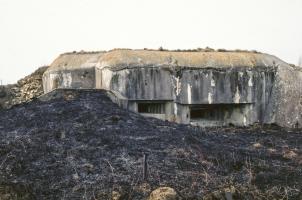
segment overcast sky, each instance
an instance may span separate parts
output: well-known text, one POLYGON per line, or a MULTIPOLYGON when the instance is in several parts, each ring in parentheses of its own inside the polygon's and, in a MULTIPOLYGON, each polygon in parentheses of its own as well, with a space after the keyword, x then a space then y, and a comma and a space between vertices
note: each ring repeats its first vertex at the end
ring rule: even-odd
POLYGON ((302 0, 0 0, 0 78, 4 84, 12 83, 29 74, 42 65, 48 65, 62 52, 77 50, 108 50, 114 48, 157 48, 161 46, 171 49, 185 49, 209 46, 215 48, 259 50, 279 57, 289 63, 298 64, 299 58, 302 54, 302 0))

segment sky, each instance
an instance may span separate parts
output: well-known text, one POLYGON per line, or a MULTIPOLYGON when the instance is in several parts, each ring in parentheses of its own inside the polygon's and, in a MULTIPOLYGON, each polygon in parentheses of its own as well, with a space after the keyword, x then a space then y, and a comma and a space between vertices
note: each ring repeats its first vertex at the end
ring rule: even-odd
POLYGON ((60 54, 65 52, 86 50, 84 51, 108 50, 115 48, 133 48, 137 49, 148 48, 157 49, 161 46, 167 49, 188 49, 208 46, 214 48, 256 50, 275 55, 289 63, 298 64, 302 53, 302 0, 0 0, 0 79, 3 84, 13 83, 32 72, 40 66, 48 65, 60 54))

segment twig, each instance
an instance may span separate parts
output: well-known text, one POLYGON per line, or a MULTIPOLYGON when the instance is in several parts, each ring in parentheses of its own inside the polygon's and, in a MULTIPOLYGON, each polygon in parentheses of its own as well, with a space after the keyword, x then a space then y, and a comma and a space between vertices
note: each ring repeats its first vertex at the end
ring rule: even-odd
POLYGON ((114 174, 114 169, 110 162, 106 159, 104 159, 108 164, 111 170, 112 174, 114 174))
POLYGON ((8 153, 2 162, 1 162, 0 167, 1 169, 3 165, 6 161, 8 157, 11 153, 8 153))

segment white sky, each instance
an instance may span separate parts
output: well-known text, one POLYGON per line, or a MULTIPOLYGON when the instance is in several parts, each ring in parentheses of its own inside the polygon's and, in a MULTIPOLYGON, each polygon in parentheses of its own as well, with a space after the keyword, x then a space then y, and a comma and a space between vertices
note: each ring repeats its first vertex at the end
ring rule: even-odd
POLYGON ((297 64, 302 52, 302 0, 0 0, 0 78, 4 84, 12 83, 29 74, 40 66, 49 64, 62 52, 77 50, 108 50, 114 48, 157 48, 161 46, 170 49, 184 49, 208 46, 214 48, 257 50, 275 55, 290 63, 297 64))

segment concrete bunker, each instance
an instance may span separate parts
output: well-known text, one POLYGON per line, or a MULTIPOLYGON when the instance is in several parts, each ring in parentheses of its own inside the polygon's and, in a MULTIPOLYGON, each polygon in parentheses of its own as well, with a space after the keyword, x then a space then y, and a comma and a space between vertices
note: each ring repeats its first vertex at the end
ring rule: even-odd
POLYGON ((50 67, 43 75, 43 85, 45 94, 57 88, 90 89, 104 89, 110 92, 112 99, 123 108, 139 113, 143 115, 186 124, 194 124, 202 126, 226 126, 231 124, 239 126, 244 126, 255 123, 276 123, 282 126, 291 127, 302 124, 301 114, 302 110, 301 100, 302 92, 302 70, 291 66, 276 57, 266 54, 251 52, 183 52, 144 50, 130 50, 120 49, 107 52, 96 52, 88 53, 84 52, 63 54, 52 63, 50 67))

